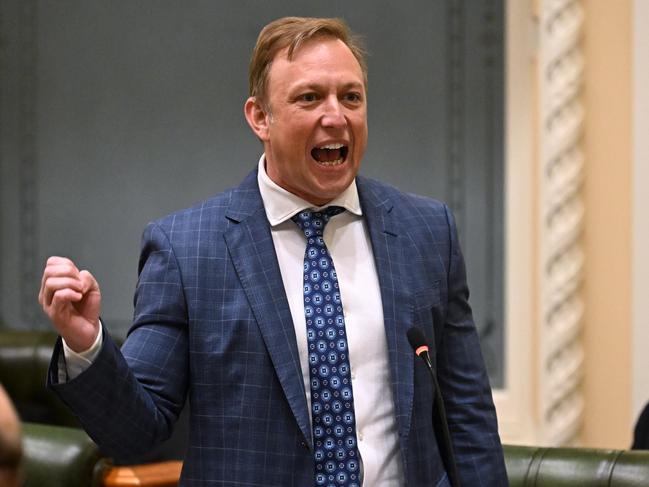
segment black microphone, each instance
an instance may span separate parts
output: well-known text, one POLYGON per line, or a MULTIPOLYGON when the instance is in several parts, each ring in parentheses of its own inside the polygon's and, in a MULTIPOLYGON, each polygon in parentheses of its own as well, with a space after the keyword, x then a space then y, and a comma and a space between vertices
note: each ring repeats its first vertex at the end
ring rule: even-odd
POLYGON ((440 447, 442 460, 445 466, 450 482, 453 487, 460 487, 459 477, 453 451, 451 438, 446 416, 445 408, 435 369, 432 364, 429 352, 429 348, 424 333, 418 327, 410 327, 407 332, 407 338, 416 355, 424 361, 431 375, 435 391, 434 396, 433 420, 434 432, 440 447))

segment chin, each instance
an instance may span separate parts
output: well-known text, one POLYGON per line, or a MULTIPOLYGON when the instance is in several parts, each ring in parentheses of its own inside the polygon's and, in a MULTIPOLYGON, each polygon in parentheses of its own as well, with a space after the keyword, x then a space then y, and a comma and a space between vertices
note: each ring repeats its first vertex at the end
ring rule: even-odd
POLYGON ((317 192, 318 198, 321 202, 326 200, 328 202, 339 196, 342 192, 346 190, 352 180, 347 180, 349 181, 334 184, 330 184, 323 186, 317 192))

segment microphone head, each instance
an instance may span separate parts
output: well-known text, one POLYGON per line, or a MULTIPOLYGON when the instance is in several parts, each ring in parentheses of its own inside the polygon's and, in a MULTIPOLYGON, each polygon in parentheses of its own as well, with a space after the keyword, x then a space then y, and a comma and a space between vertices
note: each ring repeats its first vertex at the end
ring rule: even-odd
POLYGON ((428 352, 428 347, 426 339, 423 333, 420 328, 416 327, 411 327, 407 332, 407 337, 411 346, 417 355, 420 355, 425 352, 428 352))

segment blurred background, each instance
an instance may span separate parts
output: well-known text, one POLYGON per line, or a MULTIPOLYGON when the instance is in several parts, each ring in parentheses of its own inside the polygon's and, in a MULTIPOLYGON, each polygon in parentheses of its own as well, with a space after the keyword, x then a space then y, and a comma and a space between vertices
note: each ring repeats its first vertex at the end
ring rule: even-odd
POLYGON ((649 106, 649 69, 643 54, 649 47, 649 3, 645 0, 433 0, 330 2, 277 1, 88 1, 2 0, 0 8, 0 327, 25 330, 49 328, 36 300, 43 265, 48 255, 66 255, 94 273, 103 289, 103 317, 112 334, 123 339, 130 325, 141 230, 150 221, 237 184, 256 164, 262 149, 243 119, 248 60, 259 30, 270 20, 286 15, 343 17, 365 41, 369 55, 369 146, 360 172, 410 191, 447 201, 456 214, 468 269, 474 311, 495 395, 504 442, 622 448, 630 446, 633 424, 649 395, 649 322, 641 306, 649 297, 649 223, 640 210, 649 207, 649 106))

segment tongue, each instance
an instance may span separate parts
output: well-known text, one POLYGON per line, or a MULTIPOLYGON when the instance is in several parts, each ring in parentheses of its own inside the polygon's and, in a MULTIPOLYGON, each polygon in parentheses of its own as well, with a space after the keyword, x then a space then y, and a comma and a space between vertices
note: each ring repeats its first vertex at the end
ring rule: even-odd
POLYGON ((331 162, 342 158, 341 149, 322 149, 316 148, 312 150, 312 155, 317 161, 322 162, 331 162))

